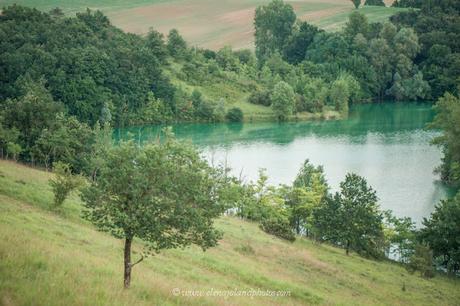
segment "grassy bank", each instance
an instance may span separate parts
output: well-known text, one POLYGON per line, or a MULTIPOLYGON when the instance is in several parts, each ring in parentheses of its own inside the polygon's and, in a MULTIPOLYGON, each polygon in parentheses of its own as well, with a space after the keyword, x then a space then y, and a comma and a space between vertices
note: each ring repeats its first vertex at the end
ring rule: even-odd
MULTIPOLYGON (((250 304, 268 305, 293 304, 361 305, 365 304, 394 305, 455 305, 460 298, 460 281, 438 275, 433 279, 424 279, 417 275, 411 275, 402 267, 395 263, 366 260, 356 255, 346 256, 342 250, 301 239, 292 244, 279 240, 260 231, 257 225, 229 217, 222 217, 216 224, 225 234, 219 246, 204 252, 194 247, 181 250, 171 250, 149 258, 134 268, 132 289, 122 290, 122 242, 99 232, 79 218, 81 204, 76 196, 68 200, 60 212, 51 212, 47 209, 53 200, 47 182, 52 174, 30 168, 10 162, 0 161, 0 304, 7 305, 169 305, 221 305, 250 304), (188 297, 171 294, 174 287, 183 290, 246 290, 250 288, 264 290, 281 290, 291 292, 290 296, 273 298, 263 297, 188 297)), ((141 246, 138 241, 134 249, 139 251, 141 246)))

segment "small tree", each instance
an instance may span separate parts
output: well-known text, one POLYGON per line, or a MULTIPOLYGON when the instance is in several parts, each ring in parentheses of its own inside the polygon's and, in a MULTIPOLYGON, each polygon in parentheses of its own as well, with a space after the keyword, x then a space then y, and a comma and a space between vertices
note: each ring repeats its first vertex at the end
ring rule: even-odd
POLYGON ((416 244, 414 250, 414 255, 410 256, 409 261, 407 265, 407 269, 411 272, 420 271, 421 275, 426 278, 432 278, 435 274, 435 270, 433 264, 433 253, 429 247, 421 244, 416 244))
POLYGON ((146 242, 145 253, 158 252, 163 249, 182 247, 195 243, 205 249, 216 245, 221 233, 213 228, 213 220, 223 212, 224 206, 220 204, 214 170, 201 158, 198 152, 189 145, 177 142, 167 133, 165 141, 140 147, 132 142, 123 142, 106 150, 104 162, 99 165, 98 175, 88 188, 83 191, 83 199, 87 209, 84 216, 102 230, 107 231, 116 237, 124 240, 124 287, 128 288, 130 284, 132 267, 143 260, 144 256, 135 262, 131 262, 131 246, 135 236, 146 242))
POLYGON ((50 184, 54 194, 54 207, 60 207, 72 191, 83 185, 84 181, 83 177, 72 174, 71 170, 69 165, 61 162, 57 162, 53 164, 55 176, 54 179, 50 179, 49 184, 50 184))
POLYGON ((187 45, 184 39, 183 38, 179 33, 177 29, 172 29, 169 33, 168 35, 167 46, 166 46, 168 51, 171 56, 179 58, 185 55, 186 49, 187 49, 187 45))
POLYGON ((280 50, 284 47, 292 32, 296 17, 293 7, 289 4, 285 3, 281 0, 272 0, 271 2, 265 5, 257 7, 254 20, 255 34, 255 53, 259 61, 262 63, 272 54, 280 50))
POLYGON ((7 145, 7 157, 11 155, 14 161, 16 161, 18 156, 22 151, 22 149, 20 145, 16 143, 12 142, 8 142, 7 145))
POLYGON ((353 249, 360 253, 375 256, 380 253, 379 246, 383 238, 383 217, 378 207, 376 192, 369 186, 364 178, 354 174, 347 174, 345 180, 340 184, 341 192, 336 194, 335 201, 339 203, 341 208, 340 213, 342 221, 340 228, 340 234, 341 240, 348 254, 350 249, 353 249))
POLYGON ((347 174, 345 180, 340 183, 340 193, 336 193, 333 199, 329 198, 313 212, 313 223, 319 239, 329 241, 343 247, 348 255, 350 250, 354 250, 363 255, 375 257, 379 257, 383 255, 384 238, 383 227, 383 215, 379 210, 376 193, 367 183, 365 179, 355 174, 347 174))
POLYGON ((433 252, 433 255, 438 262, 451 273, 454 274, 460 270, 460 191, 453 199, 443 200, 436 206, 435 210, 431 215, 429 219, 424 219, 423 222, 424 227, 420 230, 420 237, 423 242, 427 244, 433 252))
POLYGON ((399 218, 392 215, 391 211, 384 212, 385 216, 385 234, 387 242, 387 249, 395 255, 397 256, 397 260, 403 263, 408 263, 415 252, 415 248, 417 244, 416 237, 416 231, 414 222, 409 217, 399 218))
POLYGON ((241 109, 237 107, 236 107, 229 109, 226 115, 226 119, 230 122, 242 122, 244 117, 244 115, 241 109))
POLYGON ((274 87, 273 92, 271 96, 272 104, 272 108, 279 121, 285 121, 293 112, 295 105, 296 100, 294 91, 290 85, 283 81, 279 81, 274 87))
POLYGON ((324 175, 322 166, 315 167, 307 159, 302 166, 293 183, 293 187, 288 191, 286 198, 286 203, 290 211, 290 215, 289 217, 291 226, 296 232, 298 234, 304 233, 306 236, 310 235, 311 224, 311 217, 313 210, 326 198, 328 187, 324 175))
POLYGON ((368 18, 363 14, 358 11, 353 11, 349 16, 348 20, 345 26, 344 31, 345 35, 351 39, 352 39, 359 33, 360 33, 365 37, 367 37, 369 30, 369 25, 368 18))

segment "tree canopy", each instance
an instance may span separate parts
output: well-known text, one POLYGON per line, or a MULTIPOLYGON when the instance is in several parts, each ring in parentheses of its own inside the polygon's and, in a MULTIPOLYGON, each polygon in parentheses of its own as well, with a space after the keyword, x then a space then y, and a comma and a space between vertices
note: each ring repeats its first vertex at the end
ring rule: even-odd
POLYGON ((206 249, 216 244, 222 233, 213 228, 213 220, 223 212, 224 207, 220 202, 216 174, 191 146, 176 141, 169 135, 164 143, 153 143, 140 147, 132 142, 122 142, 116 146, 112 146, 104 150, 104 159, 100 161, 97 175, 91 183, 82 193, 86 208, 85 217, 99 228, 125 241, 125 274, 124 281, 125 287, 129 287, 133 263, 131 259, 131 245, 134 238, 141 238, 147 245, 147 251, 157 252, 163 249, 182 247, 194 243, 206 249))

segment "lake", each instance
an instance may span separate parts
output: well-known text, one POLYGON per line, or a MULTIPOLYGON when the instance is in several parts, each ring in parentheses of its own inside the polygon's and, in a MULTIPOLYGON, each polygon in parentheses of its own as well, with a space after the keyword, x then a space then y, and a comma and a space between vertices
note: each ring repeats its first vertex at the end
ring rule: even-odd
MULTIPOLYGON (((434 115, 431 105, 415 103, 384 103, 380 104, 359 105, 351 107, 348 118, 343 120, 283 123, 206 124, 181 124, 173 126, 173 131, 179 139, 188 139, 203 152, 204 157, 214 164, 225 163, 231 167, 234 175, 243 177, 247 180, 257 180, 259 168, 266 168, 270 184, 291 184, 304 160, 309 159, 314 165, 323 165, 326 177, 331 187, 335 191, 348 172, 353 172, 365 177, 370 185, 377 191, 380 205, 383 209, 390 209, 398 216, 408 216, 418 223, 432 212, 436 203, 450 192, 441 183, 438 176, 433 171, 441 162, 441 150, 429 143, 438 132, 425 129, 427 123, 431 121, 434 115)), ((115 132, 117 138, 133 138, 141 142, 156 138, 161 126, 146 126, 119 130, 115 132)))

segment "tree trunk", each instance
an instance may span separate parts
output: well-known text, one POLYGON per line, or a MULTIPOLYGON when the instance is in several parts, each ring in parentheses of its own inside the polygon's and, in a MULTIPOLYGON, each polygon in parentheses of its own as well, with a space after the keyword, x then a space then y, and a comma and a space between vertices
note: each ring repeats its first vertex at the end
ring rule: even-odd
POLYGON ((131 267, 132 269, 131 260, 131 251, 132 237, 128 237, 125 239, 124 254, 124 288, 128 288, 130 287, 131 275, 131 267))
POLYGON ((346 254, 348 257, 349 254, 350 242, 351 241, 347 240, 346 249, 346 254))

